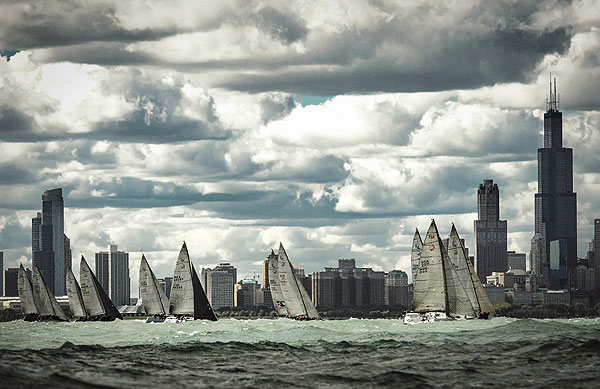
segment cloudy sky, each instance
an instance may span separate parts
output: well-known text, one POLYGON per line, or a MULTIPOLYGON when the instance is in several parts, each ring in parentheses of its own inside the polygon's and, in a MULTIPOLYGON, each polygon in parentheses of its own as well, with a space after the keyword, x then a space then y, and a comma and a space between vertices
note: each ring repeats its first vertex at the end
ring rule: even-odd
POLYGON ((168 1, 3 1, 0 7, 0 242, 6 268, 31 263, 31 219, 40 209, 43 190, 62 186, 65 200, 65 233, 71 238, 75 269, 81 253, 89 259, 112 242, 130 253, 132 291, 136 291, 139 260, 143 251, 158 276, 169 276, 183 239, 197 267, 213 266, 220 262, 233 262, 242 277, 260 273, 260 261, 282 241, 294 263, 304 263, 309 273, 336 264, 339 257, 355 257, 358 264, 382 270, 409 269, 409 248, 415 228, 425 230, 434 216, 442 233, 449 233, 451 221, 473 248, 473 221, 476 217, 476 187, 487 177, 498 183, 501 191, 501 217, 508 220, 509 249, 528 253, 534 222, 533 201, 537 186, 537 148, 542 146, 543 115, 550 71, 557 78, 564 118, 564 145, 574 149, 575 189, 578 194, 579 256, 583 257, 592 234, 592 219, 600 216, 600 5, 595 1, 523 1, 465 2, 413 1, 401 6, 395 1, 168 1))

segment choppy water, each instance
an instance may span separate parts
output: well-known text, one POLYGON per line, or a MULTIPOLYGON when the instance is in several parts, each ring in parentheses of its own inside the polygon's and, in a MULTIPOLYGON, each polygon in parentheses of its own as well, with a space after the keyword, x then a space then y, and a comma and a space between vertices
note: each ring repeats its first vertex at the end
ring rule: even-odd
POLYGON ((19 321, 0 324, 0 387, 44 386, 67 387, 93 386, 120 387, 192 387, 196 386, 275 387, 372 387, 377 386, 464 387, 507 386, 600 387, 600 319, 540 320, 496 318, 488 321, 447 322, 407 326, 396 320, 352 320, 305 322, 286 320, 221 320, 217 322, 198 321, 174 324, 148 324, 138 321, 119 321, 108 323, 30 323, 19 321))

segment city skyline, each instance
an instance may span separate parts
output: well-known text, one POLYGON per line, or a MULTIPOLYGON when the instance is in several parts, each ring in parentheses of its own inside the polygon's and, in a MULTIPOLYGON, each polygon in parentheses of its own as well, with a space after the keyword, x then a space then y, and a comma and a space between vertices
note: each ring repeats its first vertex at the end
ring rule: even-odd
POLYGON ((336 265, 338 258, 355 257, 362 266, 387 271, 397 269, 410 273, 410 247, 415 226, 424 232, 432 216, 446 237, 453 221, 470 250, 474 250, 473 221, 477 219, 477 185, 490 178, 501 188, 501 217, 508 222, 508 250, 529 254, 534 228, 534 196, 537 191, 537 149, 543 147, 543 120, 549 73, 556 77, 563 107, 563 146, 573 150, 573 183, 577 198, 577 256, 584 257, 593 234, 593 219, 600 217, 600 152, 600 77, 598 16, 586 3, 556 4, 455 4, 453 8, 432 2, 423 4, 430 19, 426 28, 416 23, 424 9, 390 4, 331 3, 326 13, 318 7, 247 4, 216 4, 201 18, 185 17, 200 14, 180 7, 151 11, 134 4, 77 5, 67 11, 61 3, 48 2, 44 9, 24 9, 17 4, 0 7, 8 17, 0 25, 0 81, 5 92, 0 99, 0 182, 4 199, 0 202, 0 251, 4 251, 4 267, 18 267, 19 262, 31 268, 31 221, 40 210, 40 195, 47 189, 63 187, 65 231, 75 258, 88 257, 114 243, 130 253, 131 295, 136 296, 138 265, 143 251, 158 277, 171 276, 179 245, 185 240, 196 268, 212 268, 225 261, 235 265, 240 275, 260 274, 261 261, 281 241, 287 246, 292 262, 305 264, 308 273, 336 265), (99 28, 95 31, 77 30, 75 20, 88 20, 99 28), (40 19, 46 20, 43 34, 37 34, 40 19))

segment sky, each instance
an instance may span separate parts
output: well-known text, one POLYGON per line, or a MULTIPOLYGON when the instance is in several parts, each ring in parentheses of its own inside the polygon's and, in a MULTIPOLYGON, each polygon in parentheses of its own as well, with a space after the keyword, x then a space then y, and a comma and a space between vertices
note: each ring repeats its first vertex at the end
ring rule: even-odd
POLYGON ((65 232, 71 241, 75 274, 82 254, 93 264, 94 254, 112 244, 130 253, 131 291, 136 297, 139 263, 143 252, 158 277, 170 276, 184 239, 197 269, 230 261, 242 277, 260 276, 262 260, 282 242, 293 263, 304 264, 308 273, 337 264, 338 258, 356 258, 357 266, 386 271, 397 269, 409 272, 410 248, 415 228, 425 232, 434 217, 441 234, 449 234, 452 222, 472 250, 477 187, 485 179, 493 179, 500 187, 501 218, 508 220, 508 249, 528 253, 534 230, 534 194, 537 190, 537 148, 542 146, 543 118, 550 76, 556 77, 564 125, 564 145, 574 149, 574 188, 578 197, 578 255, 585 258, 594 218, 600 218, 600 7, 595 1, 233 1, 35 1, 3 1, 0 6, 0 250, 4 252, 4 267, 31 266, 31 219, 40 210, 42 191, 62 186, 65 205, 65 232))

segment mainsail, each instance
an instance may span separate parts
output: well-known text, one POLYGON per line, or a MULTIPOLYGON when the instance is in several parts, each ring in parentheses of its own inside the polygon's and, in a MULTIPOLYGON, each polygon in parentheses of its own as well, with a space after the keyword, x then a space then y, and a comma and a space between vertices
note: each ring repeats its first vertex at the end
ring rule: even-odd
POLYGON ((445 286, 445 274, 443 260, 442 250, 444 246, 439 237, 438 230, 433 219, 426 235, 416 277, 414 283, 413 310, 417 312, 423 312, 436 311, 447 312, 447 296, 445 286))
POLYGON ((467 294, 459 276, 453 264, 448 257, 447 251, 443 245, 441 248, 445 273, 445 278, 447 298, 447 314, 453 317, 473 318, 477 316, 477 310, 473 307, 472 303, 467 294))
POLYGON ((215 321, 217 320, 195 271, 190 261, 186 244, 184 242, 179 254, 175 267, 171 289, 169 308, 169 313, 176 316, 189 316, 195 319, 206 319, 215 321))
POLYGON ((88 318, 86 312, 82 294, 81 289, 71 269, 67 269, 66 280, 67 294, 68 296, 69 304, 72 314, 75 318, 80 320, 88 318))
POLYGON ((35 264, 33 267, 32 280, 34 295, 39 303, 38 308, 38 313, 42 319, 46 319, 68 321, 68 319, 56 299, 49 290, 38 268, 35 264))
POLYGON ((467 258, 466 251, 457 231, 453 223, 449 241, 448 253, 451 261, 454 265, 476 314, 479 312, 487 312, 491 314, 495 313, 494 309, 478 277, 470 260, 467 258))
POLYGON ((418 229, 416 229, 413 239, 411 255, 412 282, 414 283, 416 279, 419 263, 421 256, 423 245, 423 243, 420 235, 418 229))
POLYGON ((284 316, 287 314, 287 310, 285 306, 285 301, 283 297, 279 283, 278 268, 278 263, 277 256, 272 249, 271 253, 268 259, 268 269, 269 287, 271 294, 274 306, 279 316, 284 316))
POLYGON ((143 254, 140 266, 139 284, 140 296, 145 312, 149 315, 156 315, 163 316, 168 314, 169 302, 165 292, 159 284, 144 255, 143 254))
POLYGON ((278 255, 278 269, 279 283, 286 307, 288 317, 301 318, 320 319, 320 316, 304 287, 298 278, 282 244, 280 243, 278 255))
POLYGON ((21 306, 23 313, 26 317, 32 315, 37 317, 38 313, 38 304, 34 295, 33 287, 32 283, 27 274, 22 264, 21 264, 19 269, 18 276, 18 293, 20 298, 21 306))
POLYGON ((84 257, 82 255, 80 266, 80 272, 81 290, 85 308, 87 313, 91 320, 96 320, 109 321, 117 319, 122 319, 122 317, 106 293, 89 267, 84 257))

